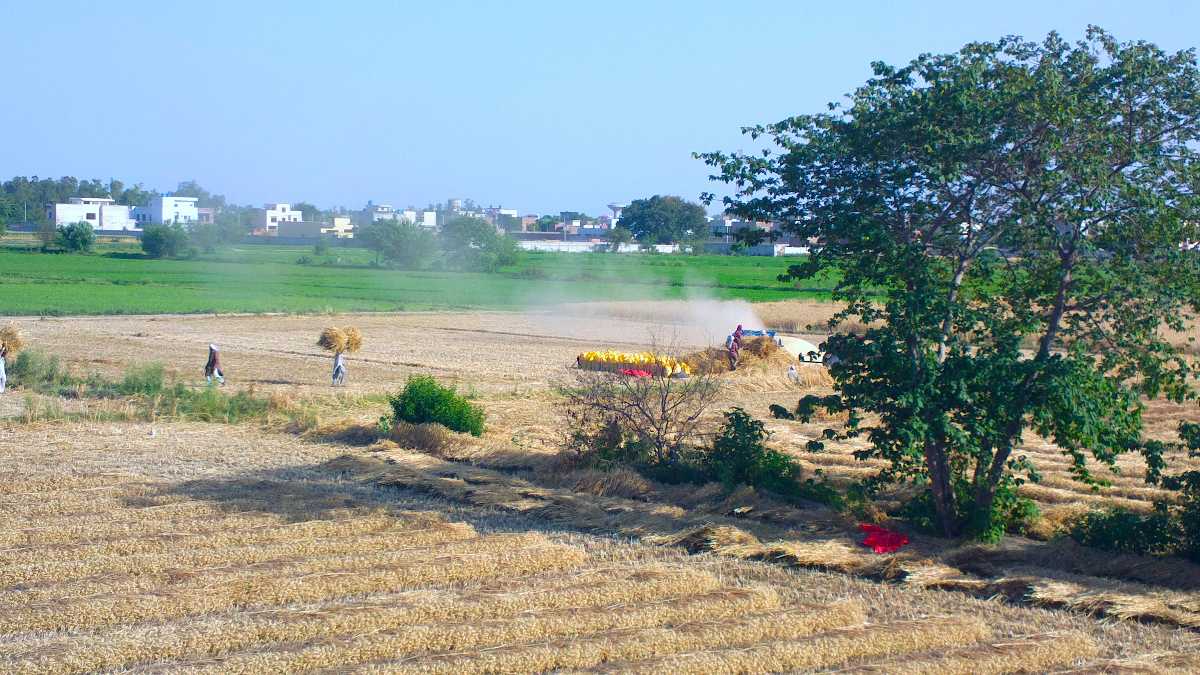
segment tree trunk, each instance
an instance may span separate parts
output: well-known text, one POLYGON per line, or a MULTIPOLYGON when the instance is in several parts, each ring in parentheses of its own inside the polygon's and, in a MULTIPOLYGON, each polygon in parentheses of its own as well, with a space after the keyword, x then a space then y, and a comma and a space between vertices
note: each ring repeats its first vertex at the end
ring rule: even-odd
POLYGON ((945 537, 956 537, 959 533, 959 525, 956 511, 954 507, 954 496, 950 478, 950 472, 945 451, 945 445, 940 442, 926 443, 924 450, 925 460, 930 479, 930 488, 939 522, 945 537))

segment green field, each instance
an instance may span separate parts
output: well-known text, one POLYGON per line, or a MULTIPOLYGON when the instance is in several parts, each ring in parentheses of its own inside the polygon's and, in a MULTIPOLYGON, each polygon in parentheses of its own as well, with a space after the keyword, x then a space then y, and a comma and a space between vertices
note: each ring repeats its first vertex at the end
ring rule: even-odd
POLYGON ((560 302, 704 297, 758 301, 827 297, 827 287, 809 282, 801 288, 775 280, 790 261, 776 258, 625 254, 526 253, 519 264, 495 274, 394 270, 371 267, 372 255, 363 249, 333 247, 327 255, 316 256, 310 247, 249 245, 237 246, 191 260, 155 260, 145 258, 127 245, 101 244, 93 254, 51 254, 23 248, 16 240, 0 247, 0 315, 138 314, 145 313, 383 311, 457 308, 512 309, 560 302), (300 256, 310 256, 315 264, 297 265, 300 256))

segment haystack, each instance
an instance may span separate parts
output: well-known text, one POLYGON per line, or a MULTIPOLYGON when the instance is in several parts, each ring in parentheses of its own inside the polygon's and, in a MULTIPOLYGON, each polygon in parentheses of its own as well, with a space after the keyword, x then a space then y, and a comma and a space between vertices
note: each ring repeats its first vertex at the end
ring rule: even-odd
POLYGON ((335 327, 327 327, 320 334, 317 345, 328 351, 335 352, 348 352, 352 353, 358 351, 362 345, 362 336, 360 330, 354 327, 339 328, 335 327))
POLYGON ((11 324, 0 329, 0 343, 5 349, 9 356, 13 355, 20 351, 24 347, 24 343, 17 328, 11 324))
MULTIPOLYGON (((769 337, 750 337, 744 339, 739 357, 739 367, 733 374, 751 377, 772 374, 785 381, 788 366, 797 365, 799 385, 806 388, 832 385, 832 380, 823 364, 801 362, 769 337)), ((710 348, 684 357, 684 361, 690 365, 694 372, 709 375, 719 375, 731 372, 727 350, 723 348, 710 348)))

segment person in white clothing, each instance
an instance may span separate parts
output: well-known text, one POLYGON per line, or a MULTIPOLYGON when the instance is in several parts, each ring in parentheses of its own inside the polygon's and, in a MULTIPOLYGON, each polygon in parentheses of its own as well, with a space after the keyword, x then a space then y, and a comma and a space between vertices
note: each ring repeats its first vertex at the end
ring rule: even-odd
POLYGON ((7 347, 3 345, 0 345, 0 393, 4 393, 6 388, 6 363, 7 347))
POLYGON ((339 351, 335 355, 332 376, 332 384, 335 386, 344 385, 347 373, 343 353, 339 351))

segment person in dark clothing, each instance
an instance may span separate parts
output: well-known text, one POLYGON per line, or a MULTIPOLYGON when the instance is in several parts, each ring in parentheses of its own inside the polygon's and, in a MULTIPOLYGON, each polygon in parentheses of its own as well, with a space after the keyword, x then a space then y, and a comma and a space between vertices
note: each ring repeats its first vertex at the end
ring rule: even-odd
POLYGON ((223 371, 220 363, 219 352, 219 348, 214 344, 210 344, 208 358, 204 368, 204 374, 207 382, 210 386, 215 378, 222 386, 225 382, 223 371))

